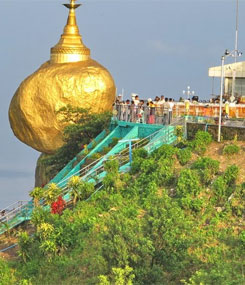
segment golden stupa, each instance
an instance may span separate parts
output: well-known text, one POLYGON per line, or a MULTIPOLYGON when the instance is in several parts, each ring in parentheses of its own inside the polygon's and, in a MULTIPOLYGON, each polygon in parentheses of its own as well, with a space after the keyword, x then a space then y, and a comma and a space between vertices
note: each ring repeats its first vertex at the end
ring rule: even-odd
POLYGON ((62 132, 65 126, 63 120, 56 114, 60 108, 68 105, 77 106, 84 108, 91 108, 91 111, 97 113, 112 109, 112 105, 115 99, 115 86, 114 81, 108 70, 98 63, 90 58, 90 50, 83 44, 76 21, 75 9, 81 5, 74 2, 77 0, 71 0, 70 4, 64 4, 69 10, 69 14, 66 26, 58 44, 51 48, 51 56, 49 61, 45 63, 35 72, 23 81, 17 90, 11 102, 9 110, 9 118, 12 129, 17 138, 26 144, 43 153, 52 153, 63 144, 62 136, 62 132))

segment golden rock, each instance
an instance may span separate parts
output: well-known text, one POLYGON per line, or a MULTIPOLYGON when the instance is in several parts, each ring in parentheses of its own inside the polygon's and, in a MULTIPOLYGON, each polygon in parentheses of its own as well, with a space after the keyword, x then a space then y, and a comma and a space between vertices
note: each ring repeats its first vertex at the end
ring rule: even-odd
POLYGON ((75 107, 91 108, 91 111, 97 113, 105 111, 112 110, 112 105, 115 99, 115 86, 114 81, 107 69, 102 66, 98 63, 90 58, 90 50, 83 43, 76 23, 75 10, 79 5, 74 2, 76 0, 71 0, 71 4, 65 4, 66 7, 70 9, 67 24, 64 29, 64 32, 58 44, 51 49, 51 59, 42 65, 38 70, 23 81, 17 90, 11 102, 9 110, 9 116, 11 127, 16 137, 26 144, 43 153, 52 153, 63 144, 62 135, 65 124, 57 113, 59 109, 69 104, 75 107))

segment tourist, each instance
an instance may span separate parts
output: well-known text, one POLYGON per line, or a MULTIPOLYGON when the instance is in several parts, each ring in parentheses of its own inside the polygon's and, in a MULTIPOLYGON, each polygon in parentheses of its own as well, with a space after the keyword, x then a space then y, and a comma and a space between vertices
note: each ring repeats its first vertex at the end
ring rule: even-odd
POLYGON ((140 96, 136 95, 134 101, 135 106, 138 106, 140 102, 139 97, 140 96))
POLYGON ((126 119, 126 106, 127 108, 125 101, 121 101, 123 102, 120 104, 121 109, 120 107, 120 119, 121 121, 125 121, 126 119))
POLYGON ((136 107, 134 102, 132 99, 130 107, 130 121, 132 122, 136 122, 136 107))
POLYGON ((163 106, 165 102, 165 99, 164 95, 161 95, 161 97, 159 101, 160 105, 162 105, 163 106))
POLYGON ((155 123, 158 124, 162 124, 162 111, 161 113, 162 109, 161 107, 162 105, 160 103, 160 98, 157 96, 155 100, 155 123))
POLYGON ((148 123, 151 124, 155 124, 155 106, 153 101, 150 101, 149 104, 150 110, 149 119, 148 123))
POLYGON ((163 124, 167 125, 169 121, 169 110, 170 106, 169 103, 169 99, 167 98, 165 98, 165 101, 163 111, 163 124))
POLYGON ((171 124, 172 120, 173 112, 174 103, 172 98, 170 98, 169 101, 169 122, 167 123, 171 124))

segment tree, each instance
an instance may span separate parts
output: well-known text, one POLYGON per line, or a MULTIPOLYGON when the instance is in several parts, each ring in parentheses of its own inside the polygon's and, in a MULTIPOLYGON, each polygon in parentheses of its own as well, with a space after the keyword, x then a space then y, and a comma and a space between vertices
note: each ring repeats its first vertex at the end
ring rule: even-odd
POLYGON ((84 145, 88 145, 98 134, 109 127, 112 116, 110 112, 105 112, 98 114, 93 113, 88 109, 73 107, 68 105, 65 107, 61 108, 58 112, 61 117, 65 123, 68 123, 68 125, 64 130, 63 135, 64 145, 56 151, 55 155, 50 155, 43 159, 43 164, 50 167, 49 171, 52 172, 52 176, 54 176, 71 160, 83 149, 84 145))
POLYGON ((60 197, 62 190, 54 183, 52 183, 48 185, 48 189, 44 192, 44 198, 47 204, 50 205, 58 198, 59 195, 60 197))
POLYGON ((34 199, 34 203, 35 207, 38 207, 40 204, 40 200, 44 198, 44 189, 40 187, 36 187, 28 194, 34 199))

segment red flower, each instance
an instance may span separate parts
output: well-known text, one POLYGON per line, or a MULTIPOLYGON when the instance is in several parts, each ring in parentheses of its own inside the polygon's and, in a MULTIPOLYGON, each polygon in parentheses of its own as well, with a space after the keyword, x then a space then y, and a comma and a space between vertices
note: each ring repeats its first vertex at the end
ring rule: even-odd
POLYGON ((51 213, 53 214, 57 214, 61 215, 65 207, 66 203, 62 197, 60 195, 57 200, 58 201, 53 202, 51 205, 51 213))

